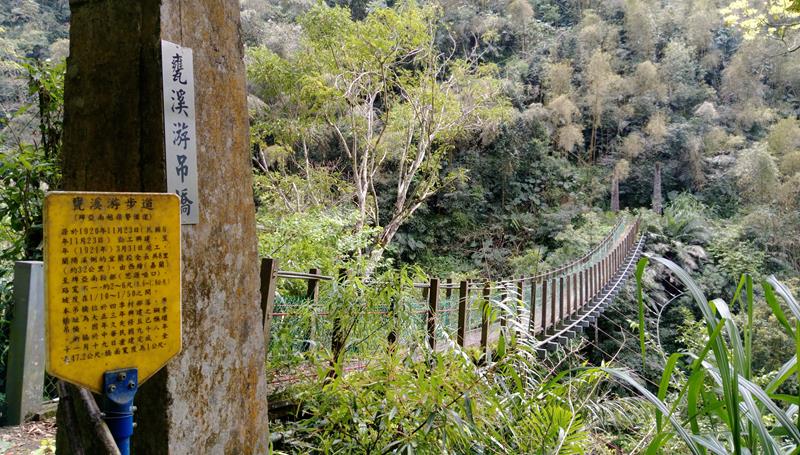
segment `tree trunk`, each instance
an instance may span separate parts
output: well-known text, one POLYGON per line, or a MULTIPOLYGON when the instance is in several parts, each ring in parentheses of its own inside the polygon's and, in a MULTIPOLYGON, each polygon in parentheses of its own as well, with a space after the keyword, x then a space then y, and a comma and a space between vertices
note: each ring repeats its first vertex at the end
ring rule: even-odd
POLYGON ((619 191, 619 179, 615 172, 612 176, 611 201, 611 212, 619 212, 620 208, 619 191))
MULTIPOLYGON (((182 297, 183 351, 141 388, 135 399, 137 425, 132 442, 134 454, 197 453, 267 453, 268 447, 266 380, 264 372, 265 346, 259 297, 259 277, 248 132, 243 51, 239 33, 239 2, 232 0, 198 0, 188 3, 177 0, 97 1, 71 0, 70 52, 65 87, 63 154, 63 185, 65 190, 156 192, 166 191, 166 174, 161 85, 160 39, 165 39, 193 49, 196 96, 197 141, 200 223, 182 227, 182 297)), ((58 453, 75 453, 76 447, 87 447, 86 453, 106 453, 81 428, 81 421, 59 420, 58 453)), ((91 401, 62 398, 58 416, 91 415, 91 401)), ((67 387, 63 398, 74 397, 78 389, 67 387)))
POLYGON ((383 230, 379 236, 375 246, 370 253, 365 273, 366 276, 370 276, 374 271, 381 259, 386 249, 398 231, 400 227, 405 220, 405 219, 393 219, 383 230))
POLYGON ((662 200, 661 177, 661 163, 656 163, 655 168, 653 182, 652 209, 656 214, 661 215, 662 213, 662 200))

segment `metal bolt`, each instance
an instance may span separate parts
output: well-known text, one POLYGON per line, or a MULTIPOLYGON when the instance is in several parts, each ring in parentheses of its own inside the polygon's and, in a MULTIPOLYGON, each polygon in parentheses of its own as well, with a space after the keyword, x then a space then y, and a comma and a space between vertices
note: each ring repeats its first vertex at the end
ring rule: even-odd
POLYGON ((124 381, 127 377, 126 373, 122 372, 118 374, 117 379, 119 382, 124 381))
POLYGON ((108 391, 112 393, 116 391, 116 386, 113 384, 112 384, 108 386, 108 391))
POLYGON ((131 380, 131 381, 128 382, 128 388, 131 390, 133 390, 136 386, 135 382, 131 380))

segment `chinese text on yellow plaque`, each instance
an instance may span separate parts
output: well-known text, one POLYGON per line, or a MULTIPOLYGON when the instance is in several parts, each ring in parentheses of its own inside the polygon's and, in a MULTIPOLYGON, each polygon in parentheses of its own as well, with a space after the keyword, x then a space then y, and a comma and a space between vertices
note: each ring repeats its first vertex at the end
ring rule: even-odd
POLYGON ((97 392, 101 389, 103 372, 121 368, 138 367, 139 383, 144 382, 181 349, 180 268, 180 200, 175 194, 58 192, 47 194, 45 205, 45 261, 47 370, 52 375, 97 392))

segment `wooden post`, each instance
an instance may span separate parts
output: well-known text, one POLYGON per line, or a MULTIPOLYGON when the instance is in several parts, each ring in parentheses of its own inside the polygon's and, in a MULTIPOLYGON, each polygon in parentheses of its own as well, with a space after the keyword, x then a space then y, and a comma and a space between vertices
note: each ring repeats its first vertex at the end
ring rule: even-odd
POLYGON ((566 293, 563 299, 565 306, 565 313, 568 318, 572 314, 572 305, 573 289, 571 286, 571 279, 570 275, 565 276, 566 281, 565 290, 566 293))
MULTIPOLYGON (((547 326, 547 280, 542 280, 541 307, 541 323, 542 327, 541 332, 543 334, 546 332, 547 326)), ((532 305, 536 304, 535 303, 535 281, 532 285, 532 305)), ((532 308, 536 308, 533 305, 532 308)))
MULTIPOLYGON (((332 354, 331 363, 331 369, 328 375, 329 378, 333 378, 336 376, 336 372, 335 368, 340 359, 345 343, 344 335, 342 332, 341 319, 337 314, 333 321, 331 336, 331 350, 332 354)), ((347 270, 343 268, 339 270, 338 281, 340 285, 344 285, 347 277, 347 270)))
POLYGON ((22 261, 14 263, 14 309, 10 327, 10 334, 6 380, 7 415, 5 421, 5 425, 19 425, 41 410, 44 388, 45 343, 44 338, 45 324, 43 264, 38 261, 22 261))
POLYGON ((389 346, 389 350, 392 351, 394 350, 394 345, 397 341, 396 326, 395 303, 395 297, 391 296, 389 301, 388 316, 391 322, 391 329, 387 337, 387 341, 389 346))
POLYGON ((435 332, 436 324, 436 316, 439 294, 439 278, 431 278, 429 282, 427 322, 427 330, 428 344, 432 350, 436 350, 436 336, 435 332))
MULTIPOLYGON (((507 327, 507 323, 508 315, 506 311, 507 310, 501 310, 500 317, 500 324, 503 328, 507 327)), ((506 301, 507 297, 507 293, 503 292, 500 296, 500 302, 504 305, 508 306, 506 301)))
POLYGON ((601 262, 600 273, 600 285, 601 289, 604 288, 607 280, 607 254, 602 258, 601 262))
POLYGON ((465 344, 467 321, 467 303, 468 305, 469 282, 465 280, 462 280, 459 285, 459 299, 458 316, 457 339, 458 344, 463 348, 465 344))
MULTIPOLYGON (((320 280, 317 278, 312 278, 308 280, 306 298, 312 301, 313 304, 317 304, 319 297, 319 288, 320 280)), ((316 275, 320 275, 322 271, 318 268, 312 268, 309 270, 309 274, 316 275)))
POLYGON ((445 292, 447 312, 443 313, 440 322, 449 331, 451 325, 452 313, 452 309, 451 298, 453 293, 452 284, 452 278, 448 278, 446 281, 445 292))
POLYGON ((586 268, 583 271, 583 291, 584 299, 583 297, 584 306, 588 304, 590 299, 589 288, 589 277, 590 277, 589 273, 590 269, 586 268))
POLYGON ((573 291, 572 300, 572 309, 573 313, 577 312, 578 308, 579 290, 577 278, 579 273, 575 272, 572 276, 572 287, 573 291))
POLYGON ((550 330, 554 331, 556 326, 557 310, 556 291, 557 283, 555 278, 552 278, 551 295, 551 310, 550 319, 551 321, 550 326, 550 330))
MULTIPOLYGON (((310 278, 307 282, 307 290, 306 297, 312 304, 316 308, 319 298, 319 288, 320 280, 316 278, 310 278)), ((316 331, 316 317, 312 316, 308 330, 306 334, 306 340, 303 344, 301 350, 304 352, 311 348, 311 340, 314 339, 316 331)), ((308 274, 316 275, 320 275, 322 271, 318 268, 311 268, 308 274)))
MULTIPOLYGON (((520 309, 524 307, 524 281, 521 276, 517 284, 517 291, 518 299, 515 303, 515 314, 517 318, 517 324, 521 323, 521 319, 520 315, 521 313, 520 309)), ((529 318, 529 324, 532 324, 534 308, 532 305, 531 312, 529 318)), ((514 333, 518 336, 519 332, 517 328, 519 325, 515 325, 514 333)))
POLYGON ((274 308, 275 292, 277 280, 278 264, 278 260, 271 258, 262 258, 260 270, 261 284, 260 283, 261 297, 262 319, 265 341, 267 348, 269 352, 272 315, 274 308))
POLYGON ((565 293, 564 280, 564 275, 559 278, 559 322, 562 322, 564 320, 565 310, 564 305, 565 307, 565 298, 564 291, 565 293))
POLYGON ((615 264, 616 252, 616 248, 614 248, 609 256, 608 261, 608 282, 610 283, 612 280, 615 273, 615 264))
POLYGON ((490 299, 490 283, 486 282, 484 285, 481 306, 481 339, 480 343, 482 352, 485 353, 488 345, 488 340, 489 318, 491 310, 490 299))

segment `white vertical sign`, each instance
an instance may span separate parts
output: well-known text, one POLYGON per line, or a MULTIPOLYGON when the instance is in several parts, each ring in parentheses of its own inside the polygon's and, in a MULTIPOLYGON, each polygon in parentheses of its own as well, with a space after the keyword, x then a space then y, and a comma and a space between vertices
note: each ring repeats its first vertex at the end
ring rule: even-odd
POLYGON ((196 142, 195 99, 192 50, 167 41, 161 41, 162 59, 163 94, 167 186, 167 191, 175 193, 181 198, 181 224, 197 224, 199 219, 199 202, 196 142))

